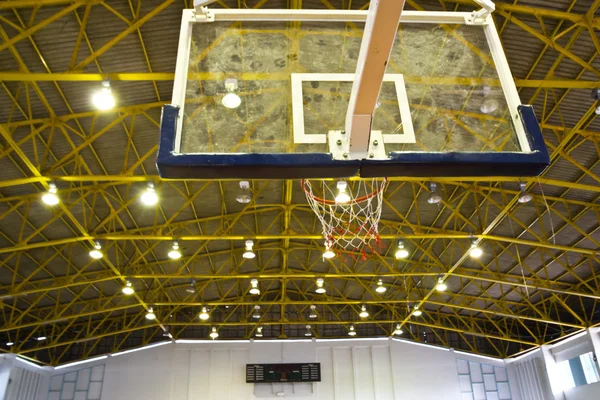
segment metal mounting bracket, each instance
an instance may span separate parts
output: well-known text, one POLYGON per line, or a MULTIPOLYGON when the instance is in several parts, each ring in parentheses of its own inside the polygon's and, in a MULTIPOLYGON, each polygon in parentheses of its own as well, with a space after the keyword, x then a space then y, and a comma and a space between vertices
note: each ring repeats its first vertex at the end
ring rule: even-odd
POLYGON ((466 21, 468 25, 480 24, 484 24, 491 13, 495 11, 495 3, 491 0, 473 0, 483 8, 477 11, 473 11, 470 16, 466 21))
MULTIPOLYGON (((206 7, 200 7, 200 11, 199 14, 197 12, 196 15, 197 20, 199 15, 200 15, 204 16, 204 21, 202 22, 214 22, 215 18, 213 12, 209 9, 206 7)), ((202 21, 198 21, 196 22, 200 22, 202 21)), ((195 9, 198 10, 198 9, 199 8, 195 9)))
MULTIPOLYGON (((350 151, 349 136, 345 131, 330 131, 328 134, 328 139, 329 151, 335 160, 353 160, 352 155, 350 151)), ((388 158, 383 139, 383 135, 381 131, 371 131, 370 140, 367 155, 364 159, 381 160, 387 160, 388 158)))

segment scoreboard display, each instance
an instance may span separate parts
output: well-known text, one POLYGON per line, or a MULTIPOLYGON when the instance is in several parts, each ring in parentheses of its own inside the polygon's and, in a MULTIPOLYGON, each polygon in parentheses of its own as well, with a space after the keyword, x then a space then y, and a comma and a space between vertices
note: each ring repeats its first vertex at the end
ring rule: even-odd
POLYGON ((246 383, 267 383, 290 382, 320 382, 321 378, 320 363, 305 363, 301 364, 246 364, 246 383))

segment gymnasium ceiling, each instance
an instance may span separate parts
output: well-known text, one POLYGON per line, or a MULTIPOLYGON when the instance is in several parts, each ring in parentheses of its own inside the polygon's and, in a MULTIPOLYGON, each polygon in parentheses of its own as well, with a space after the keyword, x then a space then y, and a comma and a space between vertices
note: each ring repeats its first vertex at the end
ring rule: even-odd
MULTIPOLYGON (((534 198, 529 204, 518 204, 518 180, 512 178, 393 180, 386 191, 380 230, 384 238, 380 253, 366 258, 347 253, 323 262, 321 230, 297 181, 252 181, 253 201, 246 205, 237 203, 238 181, 166 181, 159 178, 154 164, 161 106, 170 101, 181 12, 192 1, 0 0, 0 351, 18 353, 43 364, 54 365, 169 339, 166 330, 174 339, 206 339, 212 325, 220 330, 219 340, 252 338, 259 323, 266 338, 303 338, 307 323, 316 337, 347 337, 347 329, 353 322, 360 337, 389 336, 399 322, 407 339, 499 357, 512 356, 600 323, 599 302, 600 124, 590 92, 600 85, 600 0, 498 1, 495 16, 522 101, 534 105, 551 155, 552 165, 540 178, 523 179, 534 198), (100 112, 91 107, 90 96, 108 77, 119 102, 113 111, 100 112), (154 183, 161 199, 157 207, 144 207, 139 199, 148 182, 154 183), (52 209, 39 201, 51 181, 58 186, 61 203, 52 209), (445 197, 439 206, 427 204, 429 180, 440 183, 445 197), (478 261, 466 256, 471 237, 480 238, 484 254, 478 261), (403 239, 411 254, 405 262, 393 259, 396 239, 403 239), (175 238, 183 248, 182 259, 171 262, 166 254, 175 238), (256 259, 241 258, 245 239, 255 239, 256 259), (87 255, 96 239, 103 245, 104 259, 94 261, 87 255), (448 276, 448 291, 440 294, 433 289, 439 276, 448 276), (315 295, 315 278, 325 277, 328 294, 315 295), (248 291, 251 277, 259 278, 261 295, 252 297, 248 291), (129 298, 120 292, 128 278, 137 292, 129 298), (197 319, 202 305, 210 308, 211 320, 207 323, 197 319), (373 290, 380 276, 389 290, 381 296, 373 290), (263 315, 258 324, 251 317, 254 305, 261 305, 263 315), (363 321, 358 316, 361 303, 367 306, 371 315, 363 321), (310 304, 316 305, 319 319, 307 320, 310 304), (424 315, 417 318, 409 314, 413 305, 420 305, 424 315), (144 319, 149 306, 157 313, 155 322, 144 319), (186 291, 193 281, 195 293, 186 291)), ((274 0, 222 1, 214 6, 249 8, 367 8, 363 0, 274 0)), ((406 9, 472 11, 474 6, 470 0, 407 1, 406 9)))

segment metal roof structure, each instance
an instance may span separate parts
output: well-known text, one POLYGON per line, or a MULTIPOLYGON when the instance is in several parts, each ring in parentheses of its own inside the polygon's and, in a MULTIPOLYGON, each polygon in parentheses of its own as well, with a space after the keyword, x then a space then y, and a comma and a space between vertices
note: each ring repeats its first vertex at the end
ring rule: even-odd
MULTIPOLYGON (((192 1, 92 0, 0 0, 0 351, 16 353, 50 366, 170 339, 207 339, 212 326, 219 329, 219 340, 253 338, 257 326, 263 326, 264 339, 304 337, 307 323, 319 338, 347 337, 347 328, 353 323, 360 337, 389 336, 400 323, 406 339, 497 357, 513 356, 600 323, 598 304, 600 297, 600 124, 591 90, 600 87, 600 0, 497 1, 496 20, 522 101, 534 105, 551 155, 552 165, 541 177, 522 179, 534 200, 519 204, 519 179, 501 177, 471 178, 392 179, 384 197, 381 252, 365 258, 347 252, 324 262, 321 229, 297 181, 252 181, 252 202, 243 205, 235 201, 240 182, 160 180, 154 167, 161 105, 170 102, 182 8, 192 8, 192 1), (114 110, 101 112, 93 108, 89 97, 108 78, 119 103, 114 110), (142 205, 139 198, 149 182, 154 184, 161 200, 155 208, 142 205), (438 182, 444 195, 440 205, 427 204, 428 182, 438 182), (41 204, 41 196, 55 183, 61 202, 53 208, 41 204), (476 260, 467 256, 470 240, 479 237, 484 254, 476 260), (392 257, 398 239, 403 239, 411 255, 404 261, 392 257), (172 261, 167 255, 174 239, 179 242, 184 257, 172 261), (256 259, 242 258, 245 240, 254 239, 256 259), (105 256, 97 261, 88 256, 97 240, 105 256), (315 295, 315 279, 324 278, 328 294, 315 295), (448 291, 438 293, 434 288, 440 276, 447 277, 448 291), (258 279, 261 295, 248 294, 252 278, 258 279), (120 291, 128 279, 136 291, 129 297, 120 291), (209 308, 210 321, 197 318, 202 306, 209 308), (388 290, 381 295, 374 290, 380 278, 388 290), (366 320, 357 316, 363 304, 371 314, 366 320), (253 319, 254 305, 261 305, 261 319, 253 319), (151 306, 157 317, 151 322, 144 317, 151 306), (415 304, 424 312, 419 318, 410 313, 415 304), (309 319, 310 305, 315 305, 318 317, 309 319)), ((366 9, 365 0, 219 0, 213 7, 366 9)), ((470 0, 407 0, 407 9, 472 11, 476 5, 470 0)))

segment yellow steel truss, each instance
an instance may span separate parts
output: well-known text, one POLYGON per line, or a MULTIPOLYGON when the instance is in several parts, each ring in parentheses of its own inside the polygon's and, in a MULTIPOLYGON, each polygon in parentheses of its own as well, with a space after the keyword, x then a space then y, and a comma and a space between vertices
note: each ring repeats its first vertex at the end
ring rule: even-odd
MULTIPOLYGON (((574 179, 549 176, 524 179, 496 177, 454 179, 431 178, 442 185, 446 196, 433 218, 421 219, 419 199, 427 190, 426 181, 412 178, 393 178, 384 199, 389 216, 381 222, 383 251, 365 264, 356 253, 324 264, 317 254, 323 241, 317 223, 308 206, 293 194, 299 183, 287 180, 279 183, 280 200, 269 204, 250 203, 235 213, 229 210, 227 182, 162 180, 147 169, 158 147, 139 145, 140 125, 159 126, 159 109, 164 103, 157 82, 173 80, 172 72, 155 72, 142 27, 176 2, 164 1, 152 9, 135 0, 125 1, 127 12, 101 0, 46 0, 42 6, 55 8, 44 18, 36 18, 40 1, 0 1, 0 54, 11 57, 19 69, 0 73, 1 92, 10 101, 8 118, 0 122, 0 163, 13 172, 0 183, 0 314, 0 336, 16 343, 10 350, 52 364, 125 348, 132 337, 141 345, 151 342, 168 329, 174 338, 195 337, 212 324, 249 339, 259 324, 281 335, 309 323, 317 336, 332 337, 330 326, 356 324, 376 334, 391 334, 396 323, 408 326, 408 338, 419 341, 424 331, 433 342, 482 354, 508 356, 597 324, 596 308, 600 299, 599 271, 600 179, 597 166, 600 161, 599 132, 594 130, 596 103, 590 104, 575 123, 566 123, 561 107, 573 91, 600 87, 600 72, 591 63, 600 54, 598 0, 585 15, 564 11, 532 7, 513 2, 497 4, 502 30, 510 24, 539 41, 543 49, 525 77, 515 80, 520 90, 535 89, 525 103, 544 102, 539 118, 548 143, 553 166, 568 165, 576 174, 574 179), (102 80, 151 82, 156 97, 152 102, 118 107, 108 122, 99 111, 76 112, 64 85, 71 81, 98 81, 102 80), (51 70, 35 37, 64 16, 72 16, 79 24, 67 70, 51 70), (132 72, 104 72, 101 58, 132 35, 138 42, 148 71, 132 72), (91 14, 101 6, 127 27, 96 48, 86 30, 91 14), (168 206, 160 205, 150 219, 137 214, 138 184, 150 181, 170 197, 168 206), (98 142, 125 134, 127 156, 118 173, 104 162, 98 142), (60 184, 61 206, 40 218, 39 197, 52 181, 60 184), (175 264, 161 253, 162 243, 176 239, 194 249, 175 264), (544 189, 525 211, 518 203, 517 181, 544 189), (481 238, 491 257, 473 264, 465 253, 472 237, 481 238), (406 262, 392 258, 394 241, 400 237, 410 244, 416 255, 406 262), (109 256, 98 262, 80 261, 95 240, 101 240, 109 256), (240 258, 242 240, 255 239, 258 264, 250 266, 240 258), (206 216, 198 202, 207 193, 218 193, 219 211, 206 216), (218 310, 219 317, 207 324, 195 319, 200 305, 218 310), (596 48, 592 57, 585 59, 572 50, 586 37, 596 48), (532 78, 545 54, 557 54, 553 65, 544 71, 544 79, 532 78), (554 75, 566 59, 580 69, 570 80, 554 75), (331 284, 327 297, 314 296, 314 280, 321 276, 331 284), (434 291, 438 277, 455 279, 458 285, 444 294, 434 291), (245 294, 251 277, 261 280, 262 292, 258 298, 245 294), (372 319, 363 322, 354 318, 363 303, 371 308, 372 319), (127 279, 135 281, 136 293, 129 298, 119 291, 127 279), (591 162, 577 155, 584 144, 596 149, 591 162), (384 277, 388 290, 383 298, 374 292, 374 283, 384 277), (265 311, 259 321, 249 318, 255 304, 265 311), (146 323, 143 315, 153 306, 158 320, 146 323), (306 318, 309 305, 318 306, 319 319, 306 318), (426 312, 420 320, 410 315, 414 304, 426 312), (193 278, 197 292, 188 295, 184 290, 193 278), (30 339, 44 334, 49 341, 32 344, 30 339), (34 56, 21 54, 23 43, 32 48, 34 56), (43 116, 33 111, 36 103, 45 109, 43 116), (54 111, 65 104, 68 113, 59 115, 54 111), (59 226, 64 230, 58 238, 52 231, 59 226), (544 25, 551 20, 553 31, 544 25)), ((468 80, 439 77, 439 84, 499 85, 495 80, 468 80)), ((274 188, 269 181, 252 181, 254 198, 274 188)), ((445 9, 474 4, 469 0, 440 0, 445 9)), ((276 75, 241 72, 240 79, 278 79, 276 75)), ((323 8, 350 7, 352 2, 322 0, 323 8)), ((219 73, 201 73, 193 79, 224 79, 219 73)), ((261 0, 243 6, 263 7, 276 0, 261 0)), ((408 0, 408 7, 424 9, 420 3, 408 0)), ((288 7, 302 8, 302 1, 290 1, 288 7)), ((241 6, 234 1, 222 2, 220 6, 241 6)))

